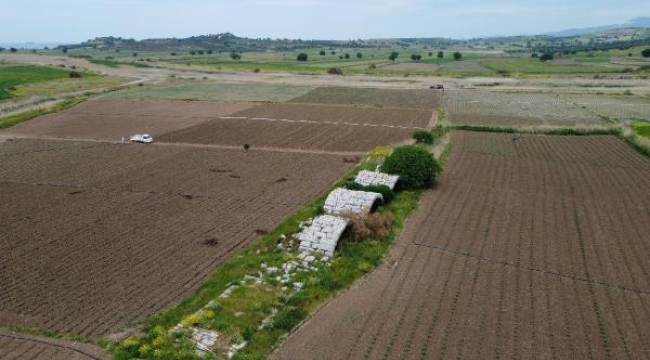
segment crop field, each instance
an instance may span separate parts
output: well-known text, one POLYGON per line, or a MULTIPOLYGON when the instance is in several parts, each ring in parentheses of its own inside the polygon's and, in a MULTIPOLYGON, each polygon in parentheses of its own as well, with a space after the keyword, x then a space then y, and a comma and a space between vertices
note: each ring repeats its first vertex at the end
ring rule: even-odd
POLYGON ((246 101, 269 102, 282 102, 306 94, 314 88, 309 87, 272 84, 242 84, 220 83, 192 83, 179 85, 163 87, 147 87, 110 93, 104 96, 108 98, 135 99, 165 100, 194 100, 217 101, 246 101))
POLYGON ((379 107, 386 107, 418 109, 425 109, 432 110, 438 108, 441 104, 441 92, 436 90, 424 89, 406 89, 402 90, 394 89, 361 88, 320 87, 303 96, 292 99, 290 102, 297 103, 330 104, 348 104, 379 107))
POLYGON ((607 63, 585 62, 578 62, 568 58, 566 62, 561 60, 543 62, 533 58, 527 57, 525 58, 487 58, 480 61, 483 66, 491 70, 509 73, 538 74, 569 74, 620 73, 626 68, 621 65, 607 63))
POLYGON ((183 101, 148 101, 112 99, 101 99, 89 101, 60 113, 50 114, 19 124, 4 132, 9 135, 81 139, 108 140, 118 141, 125 137, 138 133, 148 133, 157 136, 176 130, 205 122, 209 119, 227 115, 250 108, 255 105, 242 103, 183 101))
POLYGON ((562 95, 563 98, 580 106, 584 106, 588 110, 617 119, 643 119, 650 120, 650 99, 636 96, 618 96, 596 95, 562 95))
POLYGON ((297 104, 268 104, 245 110, 232 116, 236 117, 296 120, 304 120, 312 122, 318 122, 340 124, 373 125, 384 125, 414 128, 426 128, 431 120, 433 113, 427 110, 405 109, 383 109, 363 107, 297 104))
POLYGON ((477 61, 450 61, 442 64, 439 70, 439 73, 452 74, 489 74, 493 72, 493 71, 487 68, 482 65, 477 61))
POLYGON ((566 100, 554 95, 539 93, 513 93, 467 90, 445 91, 445 99, 449 121, 455 124, 474 125, 526 126, 549 125, 554 126, 599 125, 606 125, 605 121, 586 110, 566 100))
POLYGON ((452 154, 437 190, 426 195, 382 267, 320 310, 305 325, 286 340, 273 356, 277 359, 300 359, 487 358, 549 358, 634 359, 650 357, 646 325, 650 319, 650 248, 647 239, 650 229, 650 162, 613 136, 574 137, 526 136, 515 142, 507 134, 452 133, 452 154))
POLYGON ((395 63, 380 67, 381 70, 407 71, 414 71, 435 72, 440 69, 440 65, 436 64, 415 62, 410 63, 395 63))
POLYGON ((8 331, 0 330, 0 359, 5 360, 88 360, 109 359, 106 355, 95 347, 87 344, 69 342, 28 335, 19 335, 8 331))
POLYGON ((241 146, 248 144, 253 147, 293 149, 309 151, 344 152, 367 152, 380 145, 387 145, 401 143, 410 141, 413 130, 408 128, 400 128, 382 125, 370 126, 287 120, 224 119, 218 119, 166 134, 157 139, 162 142, 187 143, 214 145, 241 146))
POLYGON ((64 70, 51 67, 47 67, 27 65, 4 63, 0 63, 0 100, 6 99, 13 96, 12 92, 16 86, 26 84, 51 80, 58 79, 64 79, 69 77, 69 72, 64 70))
POLYGON ((190 146, 139 145, 62 141, 16 140, 0 143, 0 214, 3 223, 0 230, 0 324, 27 326, 89 336, 107 335, 141 322, 149 315, 181 299, 194 290, 211 270, 238 250, 256 240, 290 214, 325 190, 352 166, 342 156, 198 148, 190 146))

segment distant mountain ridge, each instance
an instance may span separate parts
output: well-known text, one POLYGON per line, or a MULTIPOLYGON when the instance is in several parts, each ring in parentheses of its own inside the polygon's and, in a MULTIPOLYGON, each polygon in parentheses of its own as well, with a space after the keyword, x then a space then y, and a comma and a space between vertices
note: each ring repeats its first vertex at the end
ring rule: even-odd
POLYGON ((637 17, 624 24, 605 25, 601 26, 582 28, 576 28, 568 29, 556 32, 547 33, 545 35, 557 37, 564 37, 577 36, 581 35, 601 32, 605 32, 610 30, 630 28, 650 28, 650 17, 637 17))

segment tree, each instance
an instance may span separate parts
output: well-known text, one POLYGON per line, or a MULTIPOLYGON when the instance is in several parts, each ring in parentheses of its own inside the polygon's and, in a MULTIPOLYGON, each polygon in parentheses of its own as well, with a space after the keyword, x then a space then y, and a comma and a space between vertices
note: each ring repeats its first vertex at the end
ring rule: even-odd
POLYGON ((411 56, 411 60, 414 61, 420 61, 421 59, 421 55, 417 54, 412 54, 411 56))
POLYGON ((392 61, 395 61, 399 55, 399 53, 394 51, 389 55, 389 59, 392 61))
POLYGON ((6 50, 5 48, 1 47, 0 48, 0 53, 6 50))
POLYGON ((345 54, 345 59, 350 59, 350 54, 348 53, 345 54))
POLYGON ((421 189, 428 188, 434 185, 436 176, 441 170, 440 166, 429 151, 421 147, 413 145, 397 147, 390 156, 388 156, 381 167, 382 172, 401 176, 397 185, 401 189, 421 189))
POLYGON ((198 53, 198 55, 204 55, 204 51, 203 50, 199 50, 198 53))
POLYGON ((300 53, 299 55, 298 53, 297 60, 303 62, 309 61, 308 60, 308 54, 306 53, 300 53))
POLYGON ((438 51, 437 56, 440 60, 441 59, 444 57, 444 52, 442 51, 438 51))
POLYGON ((646 58, 650 58, 650 48, 646 49, 644 49, 641 53, 642 56, 646 58))
POLYGON ((138 55, 137 51, 136 53, 135 51, 133 54, 133 57, 137 57, 138 55))
POLYGON ((551 52, 545 52, 539 57, 540 61, 545 62, 551 60, 553 60, 554 56, 555 55, 551 52))
POLYGON ((336 51, 331 51, 331 55, 335 55, 336 53, 336 51))
POLYGON ((540 56, 535 52, 534 51, 531 55, 532 58, 537 58, 540 56))
POLYGON ((230 55, 231 59, 232 59, 236 61, 241 59, 242 57, 242 55, 241 54, 236 52, 237 51, 234 51, 230 53, 230 55))
POLYGON ((322 50, 318 53, 322 56, 326 55, 326 52, 323 50, 322 50))
POLYGON ((210 49, 206 51, 208 55, 211 55, 215 52, 211 49, 210 49))
POLYGON ((428 55, 430 57, 432 57, 433 53, 431 52, 429 52, 428 55))
POLYGON ((356 55, 357 58, 360 59, 364 56, 363 55, 361 52, 358 52, 356 55))
POLYGON ((172 56, 176 56, 177 55, 176 52, 171 52, 170 56, 171 55, 172 56))
POLYGON ((453 56, 454 58, 454 60, 458 60, 462 59, 462 54, 459 52, 454 52, 453 56))
POLYGON ((197 52, 193 50, 189 52, 191 56, 192 55, 195 55, 196 53, 197 52))
POLYGON ((68 52, 68 48, 67 47, 63 47, 62 50, 63 53, 67 53, 68 52))
POLYGON ((14 53, 18 51, 16 48, 12 47, 10 48, 10 52, 14 53))

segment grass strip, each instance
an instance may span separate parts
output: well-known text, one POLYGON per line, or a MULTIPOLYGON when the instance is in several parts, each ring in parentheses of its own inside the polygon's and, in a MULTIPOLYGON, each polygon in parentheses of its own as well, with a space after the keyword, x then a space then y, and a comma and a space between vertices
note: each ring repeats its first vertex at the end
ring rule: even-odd
POLYGON ((22 122, 30 120, 36 117, 65 110, 88 100, 88 97, 80 97, 66 100, 49 108, 33 110, 28 111, 0 119, 0 129, 5 129, 15 125, 22 122))

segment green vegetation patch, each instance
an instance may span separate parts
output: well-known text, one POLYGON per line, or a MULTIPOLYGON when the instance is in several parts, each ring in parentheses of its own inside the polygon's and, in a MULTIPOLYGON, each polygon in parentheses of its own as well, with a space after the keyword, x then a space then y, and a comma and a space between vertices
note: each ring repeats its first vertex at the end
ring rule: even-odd
POLYGON ((78 98, 66 100, 52 107, 45 109, 41 109, 29 111, 7 117, 4 118, 0 118, 0 129, 8 128, 22 122, 30 120, 36 117, 65 110, 74 106, 87 100, 84 96, 83 98, 78 98))
POLYGON ((632 127, 635 133, 640 136, 643 137, 650 139, 650 123, 644 122, 637 122, 632 124, 632 127))
POLYGON ((10 98, 14 96, 13 92, 18 85, 47 81, 51 80, 69 78, 69 71, 56 68, 39 66, 25 65, 19 65, 11 66, 5 65, 0 72, 0 100, 10 98))
POLYGON ((311 91, 314 88, 308 87, 295 86, 276 84, 241 84, 219 83, 200 83, 196 84, 189 84, 165 87, 145 87, 110 93, 105 96, 109 98, 142 99, 194 100, 215 101, 248 101, 271 102, 283 102, 296 97, 304 95, 311 91))

